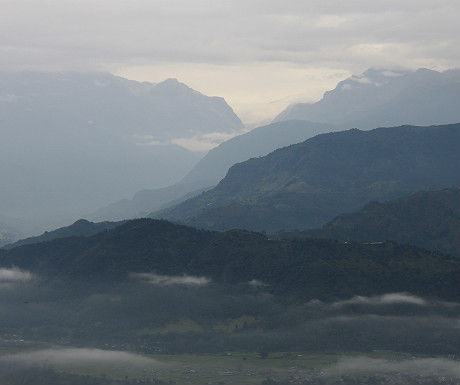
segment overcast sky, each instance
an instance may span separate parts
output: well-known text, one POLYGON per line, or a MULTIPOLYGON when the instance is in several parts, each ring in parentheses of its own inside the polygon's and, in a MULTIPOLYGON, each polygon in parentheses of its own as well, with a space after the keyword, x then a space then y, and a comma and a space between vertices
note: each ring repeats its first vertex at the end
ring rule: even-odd
POLYGON ((0 68, 63 71, 75 70, 108 71, 131 79, 157 82, 172 77, 207 95, 223 96, 244 122, 254 124, 271 119, 289 104, 296 101, 316 101, 339 81, 353 74, 360 74, 369 67, 428 68, 438 70, 460 67, 460 1, 453 0, 199 0, 0 0, 0 68))

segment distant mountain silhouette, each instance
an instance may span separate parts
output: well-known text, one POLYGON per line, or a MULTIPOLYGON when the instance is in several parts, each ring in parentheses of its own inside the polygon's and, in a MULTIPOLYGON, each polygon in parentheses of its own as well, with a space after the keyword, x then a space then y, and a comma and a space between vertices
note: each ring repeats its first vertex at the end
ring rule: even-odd
POLYGON ((0 199, 0 220, 23 231, 37 233, 49 228, 75 220, 85 214, 146 188, 157 188, 175 183, 189 171, 201 156, 173 143, 177 139, 217 133, 231 135, 243 129, 242 123, 222 98, 205 96, 174 79, 157 84, 135 82, 104 73, 62 73, 0 72, 0 96, 1 136, 0 147, 1 179, 9 182, 2 184, 0 199))
POLYGON ((240 228, 259 231, 276 232, 281 230, 304 229, 322 226, 339 214, 356 210, 373 200, 385 201, 421 190, 437 189, 460 185, 460 124, 424 127, 405 126, 362 131, 356 129, 319 135, 304 142, 277 150, 264 157, 253 159, 233 166, 222 181, 214 188, 173 208, 153 213, 152 217, 163 218, 209 229, 221 229, 240 228))
POLYGON ((207 153, 187 175, 183 179, 181 183, 195 181, 205 181, 205 185, 217 184, 226 174, 229 168, 235 164, 245 161, 251 158, 264 156, 277 149, 283 147, 301 142, 318 134, 339 130, 335 126, 328 124, 315 123, 304 121, 287 121, 285 122, 279 122, 256 128, 247 133, 232 138, 221 144, 207 153))
POLYGON ((97 234, 97 233, 110 230, 124 223, 126 221, 114 222, 107 222, 95 223, 82 219, 80 219, 71 225, 47 232, 39 236, 31 237, 6 245, 3 248, 8 250, 20 246, 28 244, 34 244, 61 238, 74 237, 82 236, 86 237, 97 234))
POLYGON ((130 219, 144 217, 152 211, 161 209, 168 206, 175 205, 202 192, 207 189, 214 187, 212 186, 207 186, 201 181, 197 182, 185 183, 178 183, 167 187, 155 189, 145 189, 138 192, 134 195, 132 199, 124 199, 101 208, 85 216, 85 218, 95 221, 119 221, 125 219, 130 219))
POLYGON ((0 222, 0 247, 16 241, 22 237, 22 236, 21 232, 10 226, 4 223, 0 222))
POLYGON ((359 76, 353 76, 339 83, 334 90, 326 92, 321 100, 313 104, 303 103, 291 105, 277 116, 274 121, 280 121, 296 119, 327 123, 339 125, 346 129, 354 127, 361 129, 371 129, 382 126, 393 126, 405 124, 416 125, 436 125, 460 122, 460 69, 447 70, 441 73, 436 71, 421 69, 414 72, 406 70, 395 70, 369 69, 359 76))
POLYGON ((341 241, 370 242, 380 242, 390 240, 398 242, 411 244, 429 249, 460 256, 460 190, 455 188, 432 191, 422 191, 385 203, 371 202, 361 209, 353 213, 341 214, 320 229, 277 234, 281 237, 320 238, 335 239, 341 241))
POLYGON ((208 152, 180 182, 165 189, 142 190, 131 199, 125 199, 111 204, 91 214, 89 218, 97 221, 139 217, 147 212, 157 210, 166 205, 171 205, 174 201, 163 193, 169 191, 175 199, 182 193, 182 200, 186 200, 190 194, 195 195, 217 184, 225 175, 232 165, 255 157, 264 156, 276 149, 303 141, 317 134, 353 128, 372 129, 381 126, 396 126, 407 123, 419 125, 454 123, 460 121, 460 114, 458 108, 460 104, 460 70, 449 70, 442 73, 425 69, 421 69, 414 72, 406 70, 386 70, 370 69, 360 76, 354 76, 339 83, 334 90, 326 92, 322 100, 313 104, 298 104, 290 106, 275 119, 275 123, 254 129, 247 133, 232 138, 208 152))
POLYGON ((256 128, 249 132, 232 138, 209 151, 181 181, 169 187, 157 189, 145 189, 136 193, 132 199, 125 199, 106 206, 86 216, 89 219, 97 221, 128 219, 143 216, 166 205, 171 206, 180 202, 176 200, 184 200, 216 185, 225 175, 230 167, 236 163, 242 162, 255 157, 264 156, 278 148, 293 144, 298 143, 320 133, 329 132, 337 130, 333 125, 307 122, 303 121, 286 121, 256 128))

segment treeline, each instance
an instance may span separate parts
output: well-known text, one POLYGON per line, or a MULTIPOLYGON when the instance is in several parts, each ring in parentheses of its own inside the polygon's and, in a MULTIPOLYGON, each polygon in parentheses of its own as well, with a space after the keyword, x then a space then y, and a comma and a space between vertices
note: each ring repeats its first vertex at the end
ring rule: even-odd
POLYGON ((458 256, 460 255, 460 188, 448 188, 443 190, 429 191, 421 191, 386 203, 372 202, 355 212, 339 215, 320 229, 300 231, 284 232, 275 235, 280 238, 318 238, 335 239, 340 241, 375 242, 390 240, 413 245, 458 256))
POLYGON ((16 266, 47 277, 84 281, 92 284, 114 282, 128 279, 132 273, 153 272, 157 274, 205 276, 219 283, 234 284, 257 280, 267 285, 272 294, 295 296, 302 299, 316 299, 347 298, 354 295, 374 295, 390 292, 408 292, 418 295, 447 300, 458 300, 460 267, 457 258, 406 245, 389 242, 378 244, 343 243, 329 240, 271 240, 262 234, 238 230, 222 232, 210 232, 150 219, 139 219, 127 223, 113 230, 90 237, 75 237, 19 247, 0 254, 0 266, 9 267, 16 266))

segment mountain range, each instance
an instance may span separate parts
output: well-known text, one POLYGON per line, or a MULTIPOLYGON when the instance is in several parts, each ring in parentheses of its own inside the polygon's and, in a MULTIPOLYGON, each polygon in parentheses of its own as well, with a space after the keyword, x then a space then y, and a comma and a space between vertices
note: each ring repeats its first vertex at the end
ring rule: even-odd
MULTIPOLYGON (((300 231, 285 231, 270 235, 270 239, 324 239, 337 240, 341 242, 355 242, 369 244, 378 244, 389 241, 394 241, 460 257, 460 188, 447 188, 441 190, 419 191, 388 202, 382 203, 375 201, 369 203, 357 211, 350 213, 341 214, 319 229, 312 229, 300 231)), ((44 233, 40 236, 30 237, 2 247, 8 250, 27 244, 36 244, 62 238, 75 237, 87 237, 116 228, 128 221, 94 223, 81 218, 72 225, 44 233)))
MULTIPOLYGON (((2 126, 2 135, 14 126, 19 130, 0 145, 0 159, 6 170, 17 170, 13 175, 3 174, 2 195, 15 192, 23 206, 0 206, 0 242, 6 243, 15 233, 10 224, 23 214, 29 220, 40 210, 51 217, 68 211, 63 199, 75 210, 86 192, 91 197, 114 173, 126 186, 111 185, 110 194, 99 191, 106 199, 137 185, 128 178, 134 177, 133 164, 145 173, 142 185, 156 173, 168 173, 163 161, 175 156, 174 150, 191 155, 188 174, 169 176, 176 181, 154 190, 139 189, 132 200, 121 200, 96 212, 102 216, 119 217, 122 221, 93 223, 83 218, 69 225, 0 248, 0 346, 5 352, 0 363, 3 370, 10 365, 10 350, 20 359, 23 348, 39 357, 60 346, 55 355, 84 346, 84 355, 128 351, 150 354, 203 353, 222 354, 242 376, 247 353, 262 359, 275 352, 282 365, 291 367, 300 355, 280 352, 299 352, 336 361, 339 353, 370 352, 377 357, 402 357, 396 353, 458 357, 459 230, 460 222, 460 123, 436 125, 399 125, 365 130, 345 126, 299 120, 280 121, 231 139, 206 155, 192 170, 194 156, 159 132, 158 137, 123 128, 123 105, 112 130, 78 118, 82 93, 76 89, 75 105, 60 116, 60 109, 70 95, 41 93, 44 83, 24 81, 28 97, 14 98, 21 93, 3 92, 1 101, 22 112, 24 122, 33 115, 38 123, 49 122, 49 131, 20 126, 22 118, 2 126), (146 155, 138 164, 130 149, 165 150, 153 160, 146 155), (150 218, 126 220, 125 215, 143 215, 153 207, 164 207, 150 218), (52 109, 41 108, 38 100, 55 100, 55 123, 52 109), (44 192, 52 206, 26 197, 44 192), (29 157, 35 168, 28 168, 18 160, 29 157), (100 181, 87 179, 101 170, 100 181), (79 160, 79 170, 71 169, 72 160, 79 160), (27 184, 33 174, 38 188, 27 184), (67 184, 64 198, 58 184, 67 184), (56 174, 54 167, 62 167, 64 174, 56 174), (85 121, 94 131, 82 129, 85 121)), ((378 115, 373 92, 380 88, 384 105, 392 98, 402 103, 401 95, 416 95, 411 91, 394 92, 393 79, 406 80, 405 72, 374 72, 342 84, 342 97, 337 99, 337 113, 347 112, 342 99, 378 115)), ((115 80, 138 96, 154 93, 154 89, 190 95, 180 100, 195 101, 195 92, 172 80, 158 86, 115 80)), ((152 360, 148 369, 155 383, 166 383, 152 360)), ((198 379, 181 364, 181 379, 198 379)), ((438 77, 430 72, 418 71, 417 78, 438 77)), ((323 382, 322 371, 307 369, 318 380, 323 382)), ((72 76, 63 73, 58 82, 71 83, 72 76)), ((184 135, 192 141, 198 138, 184 127, 184 135)), ((24 381, 23 366, 16 366, 19 380, 24 381)), ((365 117, 350 109, 354 121, 365 117)), ((97 80, 86 84, 108 89, 97 80)), ((419 95, 418 102, 429 100, 433 96, 419 95)), ((299 372, 306 383, 305 366, 299 372)), ((333 99, 338 89, 324 97, 333 99)), ((262 383, 281 383, 268 378, 262 383)), ((101 384, 112 380, 101 376, 101 384)), ((289 384, 294 378, 289 368, 289 384)), ((339 379, 350 383, 350 376, 339 379)), ((89 96, 88 104, 97 102, 89 96)), ((152 382, 144 376, 142 383, 152 382)))
POLYGON ((172 200, 168 197, 162 198, 165 190, 148 189, 130 199, 125 199, 105 207, 87 217, 95 221, 114 220, 143 216, 147 212, 159 209, 166 205, 173 205, 182 193, 182 200, 186 200, 190 194, 197 194, 217 184, 225 175, 232 165, 256 157, 263 156, 276 149, 303 141, 317 134, 354 128, 369 129, 385 126, 398 126, 402 124, 408 124, 424 126, 434 124, 455 123, 460 121, 460 70, 437 71, 422 69, 416 71, 402 70, 369 69, 360 75, 355 75, 339 83, 334 90, 327 91, 321 100, 312 104, 298 104, 290 106, 278 116, 273 124, 256 128, 249 132, 230 139, 209 151, 179 183, 168 187, 172 200))
POLYGON ((223 180, 214 188, 169 209, 153 213, 151 217, 162 218, 208 229, 224 229, 239 228, 273 233, 281 230, 304 229, 320 227, 339 214, 359 209, 371 200, 385 201, 418 191, 456 186, 460 185, 460 124, 423 127, 406 126, 374 129, 369 131, 351 130, 318 135, 301 143, 276 150, 265 157, 255 158, 232 166, 223 180))
POLYGON ((0 198, 0 221, 26 234, 35 233, 65 224, 99 208, 149 187, 163 187, 177 182, 189 171, 202 155, 180 146, 181 139, 198 140, 204 135, 233 135, 243 129, 243 124, 222 98, 205 96, 172 78, 158 84, 131 81, 105 73, 58 73, 0 72, 0 164, 0 178, 8 183, 2 183, 0 198))
POLYGON ((379 69, 370 69, 359 75, 355 75, 338 83, 335 89, 326 92, 320 101, 310 104, 306 103, 294 104, 290 106, 276 117, 275 121, 298 119, 339 125, 346 129, 353 127, 361 129, 371 129, 383 126, 392 126, 404 124, 415 125, 436 125, 460 122, 460 113, 458 107, 460 103, 460 69, 453 69, 442 72, 420 68, 416 71, 379 69))
POLYGON ((176 204, 215 186, 225 175, 230 167, 235 164, 256 157, 264 156, 278 148, 303 141, 318 134, 338 130, 335 126, 328 124, 313 123, 305 121, 285 121, 271 124, 256 128, 247 133, 236 136, 222 143, 208 152, 181 181, 171 186, 159 189, 144 189, 135 194, 132 199, 125 199, 106 206, 85 217, 93 221, 119 220, 144 216, 152 211, 176 204))

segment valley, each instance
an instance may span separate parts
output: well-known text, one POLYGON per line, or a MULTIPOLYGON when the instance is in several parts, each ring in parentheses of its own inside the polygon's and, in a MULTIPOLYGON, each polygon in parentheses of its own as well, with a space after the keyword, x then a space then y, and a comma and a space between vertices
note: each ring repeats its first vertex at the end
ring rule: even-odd
POLYGON ((204 95, 172 78, 159 83, 129 81, 106 73, 0 73, 1 162, 0 237, 0 385, 258 384, 262 385, 417 384, 458 384, 460 285, 460 140, 458 70, 370 70, 344 80, 315 103, 292 104, 271 123, 247 131, 224 98, 204 95), (201 146, 213 147, 206 155, 201 146))

